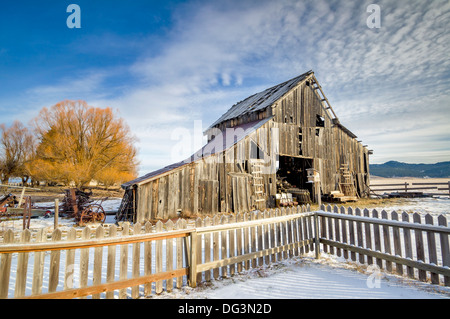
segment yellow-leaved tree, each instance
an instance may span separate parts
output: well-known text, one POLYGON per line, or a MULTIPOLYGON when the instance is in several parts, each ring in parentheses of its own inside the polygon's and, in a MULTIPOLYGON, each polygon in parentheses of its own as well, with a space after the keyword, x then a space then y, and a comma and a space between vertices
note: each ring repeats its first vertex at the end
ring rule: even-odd
POLYGON ((110 108, 100 108, 89 106, 86 102, 66 100, 57 104, 50 108, 43 108, 37 117, 33 121, 38 140, 38 146, 36 150, 35 158, 32 164, 33 175, 40 179, 55 182, 74 183, 78 189, 88 185, 92 181, 96 181, 109 186, 116 183, 121 183, 136 177, 138 164, 137 157, 137 151, 134 145, 135 137, 131 135, 129 128, 122 118, 118 118, 110 108))

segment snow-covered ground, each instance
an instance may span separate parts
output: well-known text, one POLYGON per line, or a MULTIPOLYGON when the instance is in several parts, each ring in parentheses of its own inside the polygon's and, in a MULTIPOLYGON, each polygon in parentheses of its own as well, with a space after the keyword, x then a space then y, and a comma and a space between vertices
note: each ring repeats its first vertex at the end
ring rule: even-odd
POLYGON ((323 254, 318 261, 311 255, 302 258, 297 257, 267 266, 249 270, 229 278, 214 280, 207 284, 203 283, 196 288, 185 287, 177 289, 170 293, 165 292, 159 295, 152 295, 152 299, 450 299, 450 287, 445 287, 423 283, 403 277, 385 273, 373 267, 369 267, 355 263, 348 263, 344 260, 327 254, 323 254))

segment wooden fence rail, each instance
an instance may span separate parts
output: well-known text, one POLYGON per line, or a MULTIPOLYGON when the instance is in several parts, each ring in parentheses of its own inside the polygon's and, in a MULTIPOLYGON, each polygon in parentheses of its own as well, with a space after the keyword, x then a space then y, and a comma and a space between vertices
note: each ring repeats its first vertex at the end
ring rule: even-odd
POLYGON ((114 225, 107 227, 99 226, 96 230, 85 227, 80 239, 72 228, 63 239, 61 229, 54 230, 49 241, 45 229, 40 229, 33 239, 28 229, 16 235, 10 230, 5 233, 0 249, 0 298, 100 298, 135 298, 157 294, 187 285, 194 287, 200 282, 230 276, 255 267, 260 267, 288 258, 314 252, 318 259, 320 250, 363 263, 376 264, 381 268, 422 280, 430 279, 432 283, 449 285, 450 269, 449 237, 450 231, 444 216, 439 216, 437 225, 431 216, 426 215, 422 224, 419 214, 414 214, 412 224, 408 214, 399 215, 393 211, 388 219, 388 213, 373 211, 323 206, 321 211, 311 213, 309 206, 304 206, 240 214, 217 215, 195 220, 195 226, 189 229, 184 219, 142 225, 138 223, 132 227, 126 222, 121 228, 114 225))
POLYGON ((450 196, 450 181, 446 182, 442 182, 416 183, 411 183, 406 182, 398 184, 371 184, 370 188, 374 193, 381 192, 389 191, 394 192, 402 192, 406 193, 419 190, 426 191, 425 194, 433 196, 450 196), (438 192, 432 193, 431 190, 438 191, 445 191, 447 192, 436 193, 438 192), (443 188, 442 185, 449 186, 443 188))

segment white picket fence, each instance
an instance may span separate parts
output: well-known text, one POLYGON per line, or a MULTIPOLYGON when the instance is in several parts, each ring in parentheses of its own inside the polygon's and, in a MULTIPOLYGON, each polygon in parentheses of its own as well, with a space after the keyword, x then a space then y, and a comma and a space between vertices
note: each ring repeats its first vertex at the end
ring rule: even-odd
POLYGON ((403 213, 401 222, 397 213, 392 213, 328 206, 316 212, 310 212, 309 206, 293 207, 241 214, 216 215, 212 217, 199 218, 189 224, 184 220, 142 224, 115 226, 100 226, 94 231, 86 227, 80 234, 73 228, 65 234, 58 228, 48 236, 44 229, 39 230, 34 237, 28 229, 17 234, 9 230, 3 234, 3 242, 0 246, 0 298, 126 298, 136 298, 157 294, 187 285, 194 287, 200 282, 230 276, 255 267, 261 267, 288 258, 314 252, 318 259, 321 251, 345 257, 351 261, 377 265, 383 269, 438 284, 449 285, 450 269, 449 237, 450 233, 445 216, 440 216, 431 222, 429 216, 412 215, 413 223, 408 214, 403 213), (425 221, 419 225, 419 219, 425 221))

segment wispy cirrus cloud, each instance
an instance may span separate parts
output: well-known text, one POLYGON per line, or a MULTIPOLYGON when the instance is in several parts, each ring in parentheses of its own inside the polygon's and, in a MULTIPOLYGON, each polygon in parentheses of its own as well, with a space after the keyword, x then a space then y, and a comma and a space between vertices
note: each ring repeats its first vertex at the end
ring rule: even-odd
MULTIPOLYGON (((377 162, 392 159, 407 159, 412 153, 411 162, 420 161, 431 162, 447 154, 450 146, 443 136, 450 133, 442 118, 448 118, 450 63, 448 58, 450 9, 449 1, 387 0, 375 1, 381 7, 382 25, 380 29, 369 29, 366 24, 368 5, 374 1, 340 1, 334 0, 302 1, 232 1, 190 1, 173 8, 170 28, 159 38, 153 34, 154 43, 144 36, 141 41, 135 37, 128 40, 140 54, 127 58, 119 67, 97 68, 98 76, 88 76, 91 72, 76 74, 73 78, 39 85, 28 92, 51 100, 55 97, 76 95, 97 106, 113 106, 126 119, 140 140, 141 160, 144 172, 171 163, 170 152, 177 143, 170 132, 177 128, 185 128, 192 132, 195 120, 202 120, 205 128, 235 103, 259 91, 312 69, 316 74, 341 121, 375 151, 372 161, 377 162)), ((108 35, 110 41, 120 41, 120 37, 108 35)), ((77 51, 87 55, 88 47, 77 51)))

